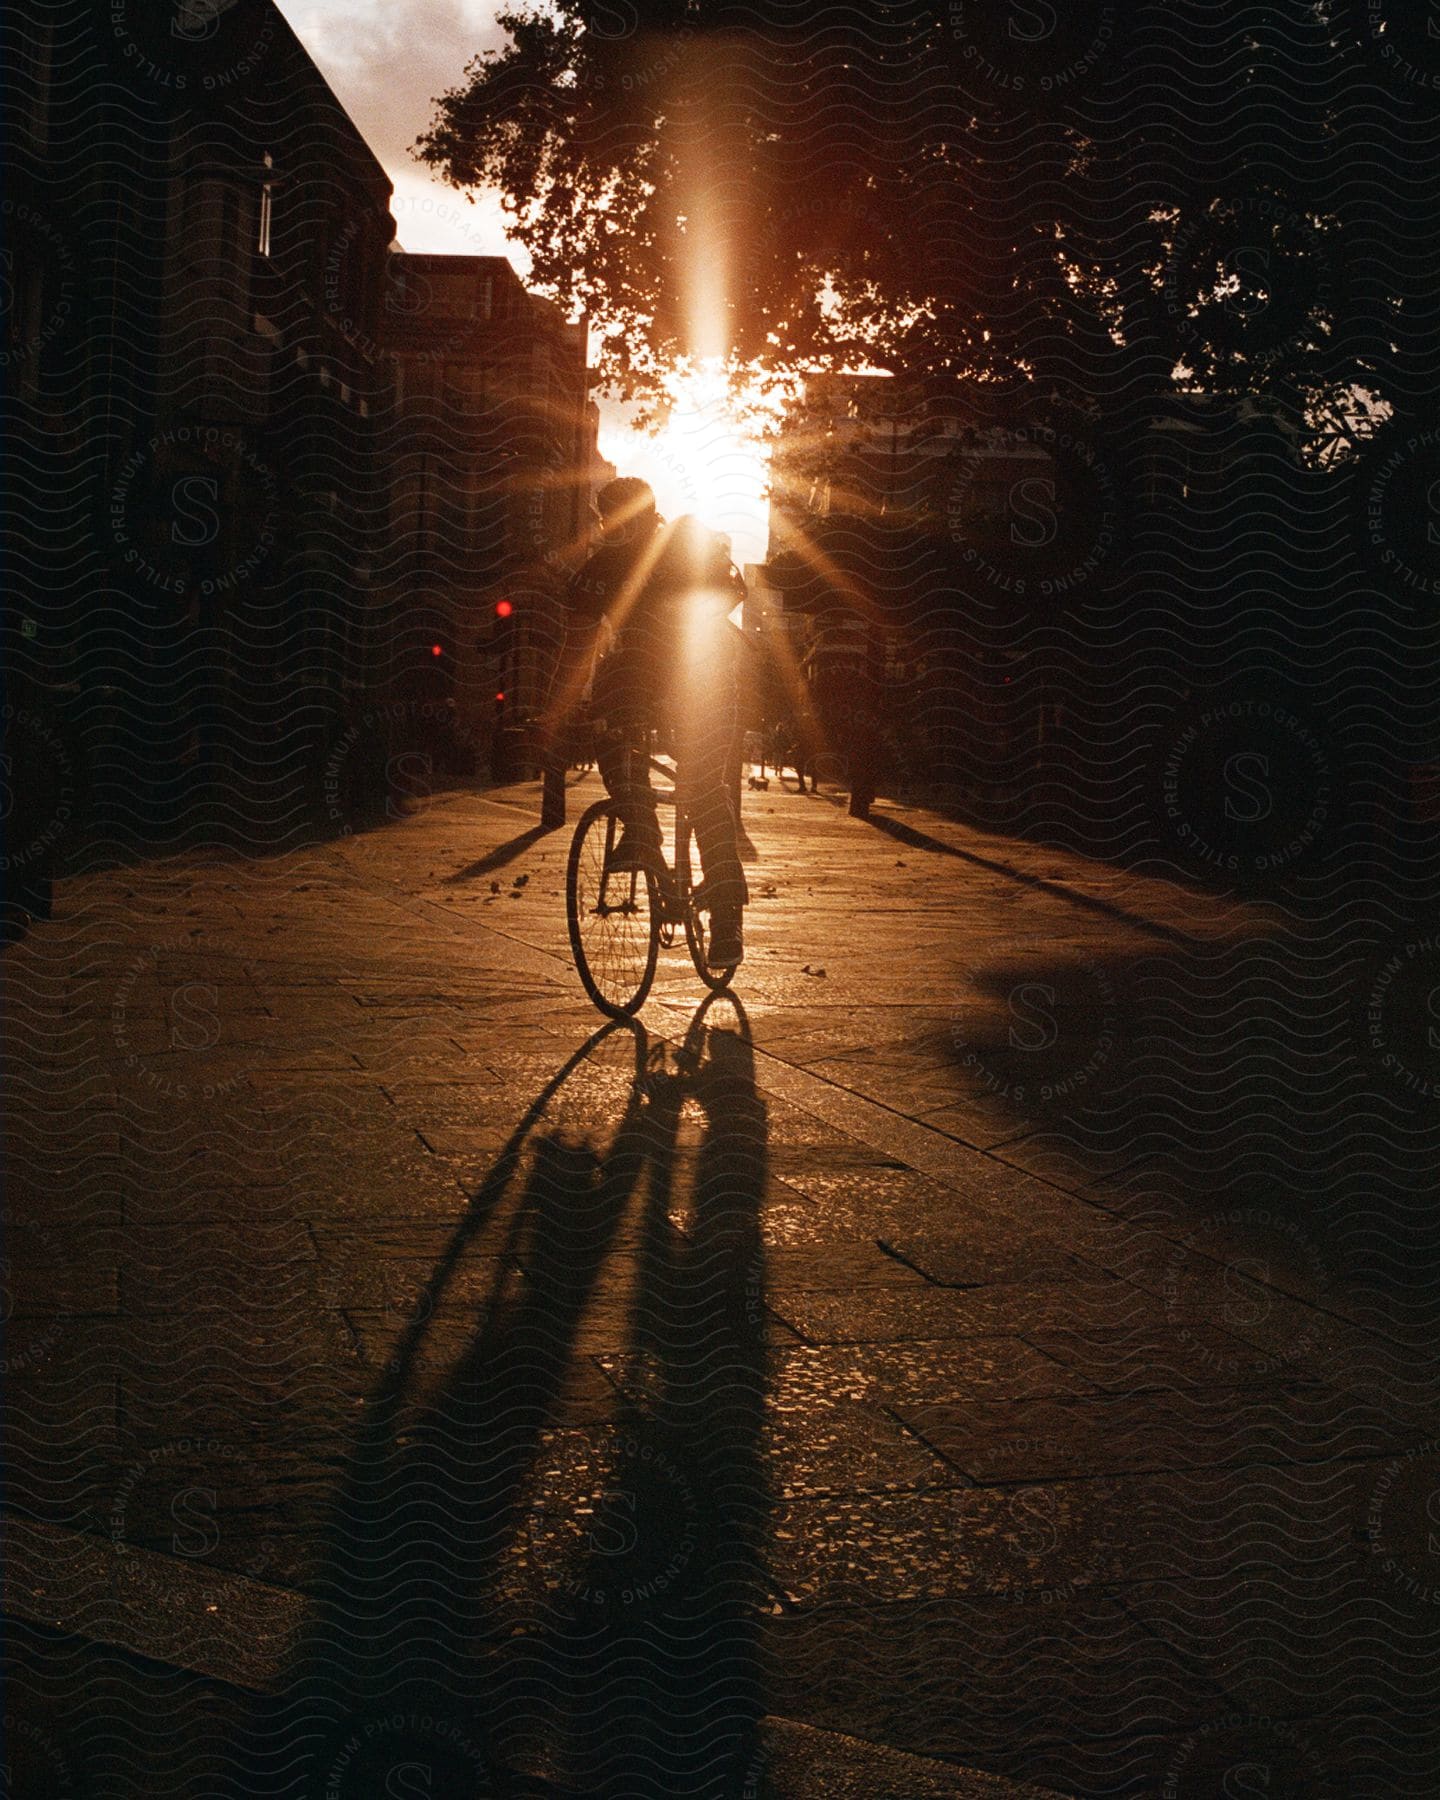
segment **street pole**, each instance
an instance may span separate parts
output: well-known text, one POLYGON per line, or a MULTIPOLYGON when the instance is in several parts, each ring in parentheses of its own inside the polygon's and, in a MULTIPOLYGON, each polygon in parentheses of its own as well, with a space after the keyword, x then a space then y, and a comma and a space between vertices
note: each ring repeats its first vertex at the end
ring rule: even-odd
POLYGON ((566 800, 565 767, 557 752, 548 753, 542 772, 541 826, 546 829, 555 829, 564 825, 566 820, 566 800))

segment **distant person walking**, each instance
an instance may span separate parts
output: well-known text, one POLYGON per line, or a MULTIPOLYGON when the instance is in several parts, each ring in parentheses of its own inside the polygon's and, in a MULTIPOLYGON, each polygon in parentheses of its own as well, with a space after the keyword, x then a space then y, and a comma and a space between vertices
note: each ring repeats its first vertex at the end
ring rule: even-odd
POLYGON ((872 670, 868 629, 864 621, 849 608, 833 607, 817 616, 813 640, 803 664, 816 726, 826 748, 844 757, 851 794, 850 811, 863 817, 875 798, 878 769, 878 696, 872 670))

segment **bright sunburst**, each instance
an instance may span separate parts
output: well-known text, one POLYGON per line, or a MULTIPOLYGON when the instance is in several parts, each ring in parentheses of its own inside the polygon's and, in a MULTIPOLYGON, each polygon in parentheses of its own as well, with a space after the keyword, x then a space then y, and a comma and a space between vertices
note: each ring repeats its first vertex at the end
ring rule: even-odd
POLYGON ((640 476, 654 489, 661 515, 670 520, 689 513, 730 538, 736 563, 761 560, 766 554, 768 451, 760 436, 768 407, 758 383, 742 384, 738 394, 720 363, 707 363, 678 370, 668 385, 670 398, 664 422, 656 432, 646 432, 624 420, 601 423, 600 449, 622 475, 640 476))

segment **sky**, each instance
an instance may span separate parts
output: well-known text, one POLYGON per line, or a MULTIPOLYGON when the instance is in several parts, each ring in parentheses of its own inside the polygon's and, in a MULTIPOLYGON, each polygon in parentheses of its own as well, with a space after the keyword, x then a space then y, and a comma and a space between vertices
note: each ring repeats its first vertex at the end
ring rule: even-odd
MULTIPOLYGON (((499 197, 483 194, 475 202, 439 181, 409 156, 409 148, 431 120, 433 98, 462 82, 465 65, 483 51, 500 47, 506 39, 494 20, 502 0, 277 0, 278 8, 299 37, 395 184, 392 206, 400 245, 409 252, 506 255, 523 279, 530 265, 522 249, 507 243, 499 197)), ((693 511, 729 535, 737 562, 760 560, 765 556, 767 527, 763 469, 752 450, 737 442, 714 406, 683 407, 666 435, 658 440, 633 431, 620 408, 601 400, 601 452, 623 472, 650 479, 665 517, 693 511)))
POLYGON ((501 46, 505 36, 495 24, 496 0, 277 0, 278 8, 304 44, 396 186, 392 206, 402 247, 413 252, 508 255, 524 275, 526 258, 506 242, 499 198, 487 196, 473 203, 411 159, 409 148, 431 120, 433 98, 462 82, 464 68, 475 54, 501 46))

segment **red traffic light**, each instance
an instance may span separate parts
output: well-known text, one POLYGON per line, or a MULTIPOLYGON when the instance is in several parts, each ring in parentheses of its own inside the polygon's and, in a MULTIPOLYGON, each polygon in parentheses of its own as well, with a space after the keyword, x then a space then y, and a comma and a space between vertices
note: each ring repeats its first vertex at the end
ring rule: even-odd
POLYGON ((433 643, 430 648, 431 657, 440 658, 443 654, 443 646, 438 643, 433 643))
POLYGON ((506 698, 505 692, 503 691, 497 691, 495 695, 495 700, 497 704, 503 703, 506 698))
POLYGON ((494 610, 496 618, 506 619, 512 616, 513 610, 513 603, 507 599, 501 599, 495 603, 494 610))

